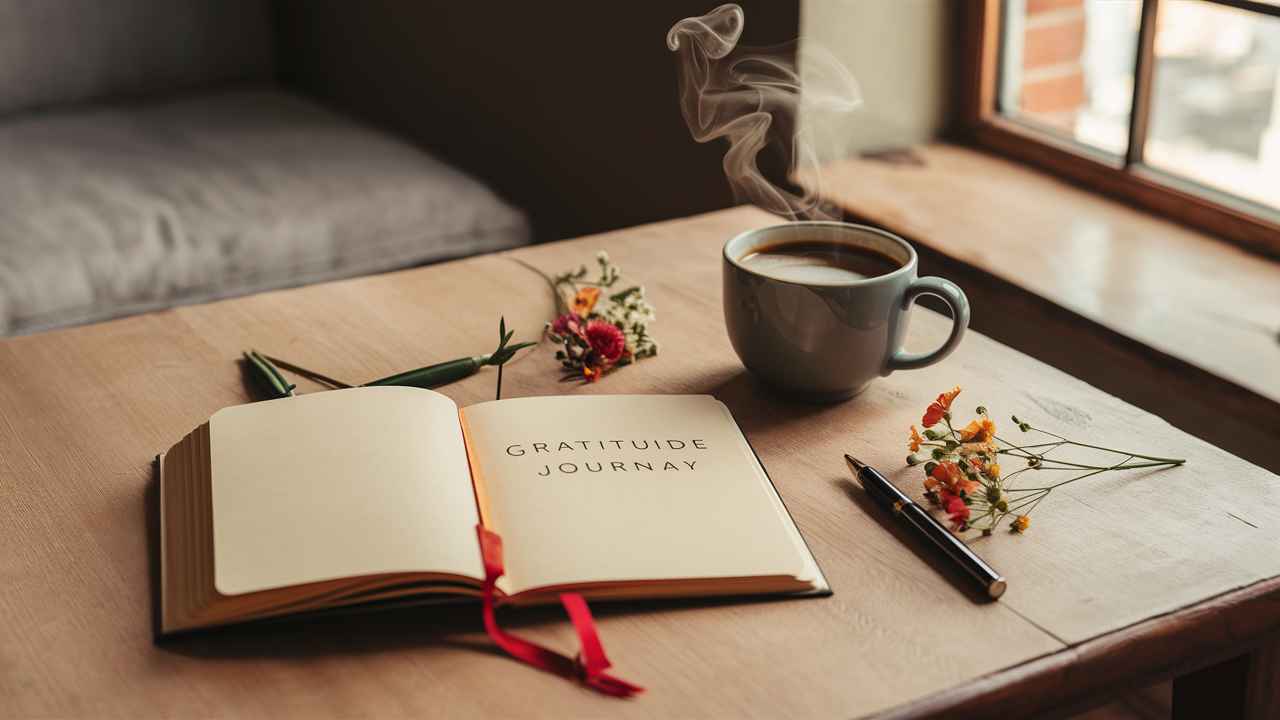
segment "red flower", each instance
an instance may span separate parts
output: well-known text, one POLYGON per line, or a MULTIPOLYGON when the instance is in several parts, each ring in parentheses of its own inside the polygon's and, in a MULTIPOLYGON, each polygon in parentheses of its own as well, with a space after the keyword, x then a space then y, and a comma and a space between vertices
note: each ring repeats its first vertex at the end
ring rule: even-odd
POLYGON ((970 509, 960 497, 944 490, 941 494, 941 503, 944 510, 948 513, 949 517, 952 522, 955 529, 959 530, 964 528, 970 516, 970 509))
POLYGON ((585 331, 585 337, 592 350, 606 363, 612 363, 621 358, 625 350, 625 337, 622 332, 617 326, 602 320, 593 320, 587 324, 585 331))
POLYGON ((581 319, 576 315, 572 313, 567 313, 557 317, 551 326, 552 333, 563 338, 570 335, 582 335, 582 329, 581 319))
POLYGON ((930 404, 922 418, 922 425, 927 428, 935 425, 943 419, 944 415, 948 412, 955 397, 961 392, 961 388, 957 386, 950 391, 941 394, 937 397, 936 401, 930 404))

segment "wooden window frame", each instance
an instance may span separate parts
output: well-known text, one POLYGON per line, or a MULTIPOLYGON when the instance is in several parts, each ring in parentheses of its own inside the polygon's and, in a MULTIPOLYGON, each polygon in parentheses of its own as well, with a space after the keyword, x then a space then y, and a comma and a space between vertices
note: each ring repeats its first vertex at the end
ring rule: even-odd
MULTIPOLYGON (((1003 0, 968 0, 963 4, 961 82, 961 135, 972 144, 1041 167, 1084 186, 1280 260, 1280 212, 1147 166, 1143 161, 1152 80, 1155 25, 1160 0, 1143 0, 1128 145, 1124 158, 1118 158, 999 113, 998 101, 1003 0)), ((1280 17, 1280 7, 1252 0, 1204 0, 1204 1, 1280 17)))

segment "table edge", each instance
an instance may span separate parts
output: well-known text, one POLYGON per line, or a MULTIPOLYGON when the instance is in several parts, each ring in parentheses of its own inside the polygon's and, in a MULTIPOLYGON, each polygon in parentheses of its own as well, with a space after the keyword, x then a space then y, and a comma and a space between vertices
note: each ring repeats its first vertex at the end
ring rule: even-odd
POLYGON ((934 717, 961 718, 1063 716, 1104 702, 1115 695, 1158 680, 1190 672, 1246 652, 1264 642, 1269 633, 1280 631, 1280 575, 1260 581, 1069 646, 1061 650, 984 675, 966 684, 869 716, 886 720, 910 720, 934 717))

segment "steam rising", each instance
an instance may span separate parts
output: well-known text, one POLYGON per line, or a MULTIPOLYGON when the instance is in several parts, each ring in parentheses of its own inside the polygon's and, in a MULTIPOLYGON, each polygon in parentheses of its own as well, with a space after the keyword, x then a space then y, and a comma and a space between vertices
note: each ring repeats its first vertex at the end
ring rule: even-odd
POLYGON ((820 200, 818 183, 802 188, 789 181, 793 177, 819 178, 818 157, 811 132, 797 123, 801 111, 850 112, 862 102, 855 78, 828 51, 805 44, 799 47, 797 57, 803 76, 789 58, 795 43, 773 48, 738 47, 745 20, 741 6, 727 3, 702 16, 682 19, 667 34, 667 46, 680 56, 680 106, 693 138, 701 144, 723 137, 730 143, 722 165, 737 202, 747 202, 790 219, 838 219, 840 213, 820 200), (761 170, 761 162, 782 176, 777 183, 769 180, 761 170))

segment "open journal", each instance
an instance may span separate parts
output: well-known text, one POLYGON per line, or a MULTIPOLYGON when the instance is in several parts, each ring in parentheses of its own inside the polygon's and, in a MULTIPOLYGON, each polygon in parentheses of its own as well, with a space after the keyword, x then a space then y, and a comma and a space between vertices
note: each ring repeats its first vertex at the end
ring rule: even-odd
POLYGON ((503 538, 506 573, 498 582, 499 603, 553 603, 560 592, 575 591, 590 599, 772 594, 829 594, 827 583, 762 467, 726 407, 710 396, 585 396, 520 398, 482 403, 460 409, 444 394, 404 386, 338 390, 226 408, 175 445, 160 458, 161 628, 163 633, 387 601, 479 596, 485 576, 475 528, 479 522, 503 538))

